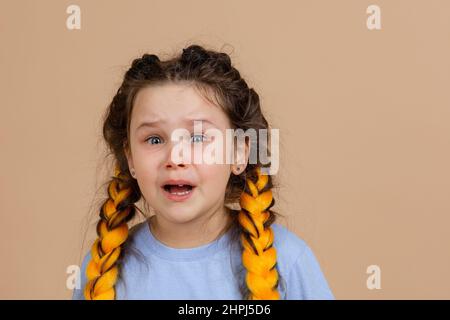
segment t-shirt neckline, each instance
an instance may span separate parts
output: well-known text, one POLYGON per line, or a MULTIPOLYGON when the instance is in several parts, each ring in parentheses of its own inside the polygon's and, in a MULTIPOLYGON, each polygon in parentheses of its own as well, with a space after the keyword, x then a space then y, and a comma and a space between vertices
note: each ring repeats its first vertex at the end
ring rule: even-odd
POLYGON ((167 260, 178 261, 190 261, 203 259, 214 255, 219 252, 223 251, 229 243, 231 228, 229 229, 217 239, 207 244, 190 248, 174 248, 166 245, 158 240, 153 234, 149 226, 148 219, 142 223, 141 230, 146 246, 150 249, 151 253, 167 260))

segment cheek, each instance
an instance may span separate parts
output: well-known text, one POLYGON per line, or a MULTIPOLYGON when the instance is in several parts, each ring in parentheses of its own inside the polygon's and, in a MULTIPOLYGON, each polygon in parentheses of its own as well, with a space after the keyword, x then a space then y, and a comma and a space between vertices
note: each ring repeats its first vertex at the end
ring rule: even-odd
POLYGON ((136 167, 144 171, 149 170, 155 170, 162 161, 163 153, 159 150, 148 150, 150 149, 139 145, 137 145, 133 151, 133 161, 136 167))
POLYGON ((156 176, 156 175, 158 168, 158 163, 159 163, 156 158, 150 157, 137 157, 133 159, 136 170, 138 171, 141 176, 147 176, 151 175, 156 176))
POLYGON ((133 159, 134 166, 138 175, 138 181, 144 188, 147 186, 153 188, 157 180, 158 173, 160 160, 156 157, 144 153, 136 152, 133 159))
POLYGON ((204 185, 212 187, 213 186, 217 187, 221 189, 224 189, 229 179, 230 175, 230 165, 221 165, 213 164, 209 165, 205 164, 198 167, 198 171, 200 176, 201 176, 201 180, 204 185))

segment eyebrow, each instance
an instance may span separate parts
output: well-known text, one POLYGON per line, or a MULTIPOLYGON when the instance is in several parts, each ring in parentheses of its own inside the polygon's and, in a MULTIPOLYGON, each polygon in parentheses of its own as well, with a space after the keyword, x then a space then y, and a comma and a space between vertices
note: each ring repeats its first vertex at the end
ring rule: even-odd
MULTIPOLYGON (((147 127, 158 127, 159 122, 160 123, 164 123, 167 122, 163 120, 161 121, 155 120, 157 121, 149 121, 143 122, 137 126, 136 130, 137 132, 140 128, 147 127)), ((195 121, 200 121, 208 123, 214 126, 218 126, 216 124, 211 121, 207 119, 186 119, 182 122, 187 123, 192 123, 195 121)))

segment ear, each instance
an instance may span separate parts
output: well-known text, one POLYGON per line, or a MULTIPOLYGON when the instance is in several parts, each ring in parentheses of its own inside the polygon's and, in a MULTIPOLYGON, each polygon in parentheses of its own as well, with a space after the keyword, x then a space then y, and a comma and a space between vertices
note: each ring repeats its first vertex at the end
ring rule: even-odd
POLYGON ((231 167, 232 172, 236 175, 238 175, 245 171, 246 166, 247 166, 251 148, 248 137, 246 137, 245 142, 244 144, 237 143, 235 147, 235 160, 231 167))

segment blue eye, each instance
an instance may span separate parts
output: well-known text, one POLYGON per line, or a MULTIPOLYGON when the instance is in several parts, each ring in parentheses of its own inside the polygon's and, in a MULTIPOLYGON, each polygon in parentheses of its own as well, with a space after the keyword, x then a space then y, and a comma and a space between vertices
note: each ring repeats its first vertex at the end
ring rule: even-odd
MULTIPOLYGON (((193 135, 191 141, 196 142, 202 142, 207 141, 207 136, 202 134, 196 134, 198 135, 193 135), (201 138, 196 138, 196 137, 200 137, 201 138)), ((150 142, 151 145, 158 144, 160 143, 155 142, 159 140, 161 141, 160 137, 156 136, 151 136, 145 140, 145 142, 152 141, 154 142, 150 142)))
POLYGON ((198 142, 202 142, 208 139, 207 138, 205 135, 197 134, 199 135, 195 135, 192 137, 203 137, 201 138, 203 139, 198 142))
MULTIPOLYGON (((160 141, 160 138, 156 136, 152 136, 150 137, 145 140, 146 142, 151 140, 152 139, 159 139, 160 141)), ((149 143, 153 145, 154 144, 156 143, 149 143)))

